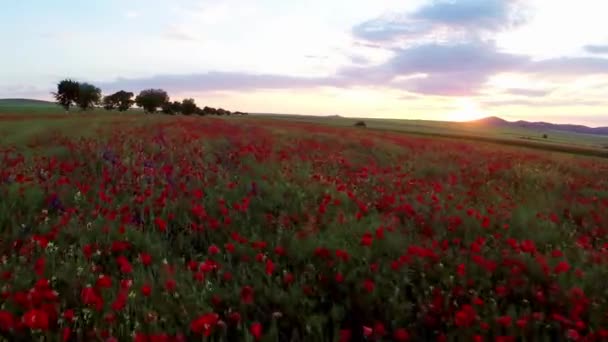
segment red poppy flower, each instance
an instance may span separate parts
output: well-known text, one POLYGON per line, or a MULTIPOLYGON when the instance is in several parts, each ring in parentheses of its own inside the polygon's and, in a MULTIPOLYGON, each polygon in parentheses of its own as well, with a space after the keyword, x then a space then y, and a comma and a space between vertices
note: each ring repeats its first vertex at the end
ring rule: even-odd
POLYGON ((96 283, 96 287, 99 288, 110 288, 112 285, 112 278, 106 275, 100 275, 96 283))
POLYGON ((42 310, 34 309, 27 312, 23 315, 22 320, 25 325, 31 329, 48 330, 49 326, 49 318, 47 313, 42 310))
POLYGON ((165 220, 164 220, 160 217, 156 217, 154 221, 157 228, 160 232, 165 232, 167 229, 167 224, 165 220))
POLYGON ((144 284, 141 288, 141 292, 143 296, 147 297, 151 295, 152 291, 152 289, 150 285, 148 284, 144 284))
POLYGON ((268 259, 266 262, 265 269, 265 273, 268 275, 272 275, 275 269, 275 266, 272 260, 268 259))
POLYGON ((9 312, 4 310, 0 310, 0 331, 8 331, 14 328, 15 324, 15 319, 13 315, 9 312))
POLYGON ((252 304, 254 300, 254 292, 252 287, 250 286, 243 286, 241 290, 241 302, 245 304, 252 304))
POLYGON ((168 292, 172 292, 175 291, 176 287, 176 281, 172 279, 168 279, 165 283, 165 288, 168 292))
POLYGON ((402 328, 397 328, 399 329, 396 329, 393 335, 394 339, 399 342, 405 342, 409 340, 410 339, 410 335, 406 330, 402 328))
POLYGON ((251 324, 250 328, 250 332, 254 337, 257 341, 258 340, 261 338, 262 334, 262 326, 260 323, 256 322, 255 322, 251 324))
POLYGON ((208 247, 208 254, 212 256, 217 254, 220 253, 220 249, 215 245, 212 245, 208 247))
POLYGON ((197 334, 201 334, 205 336, 210 336, 217 323, 219 319, 218 315, 214 313, 210 313, 203 315, 198 317, 198 318, 191 322, 190 328, 193 333, 197 334))
POLYGON ((141 262, 144 266, 149 266, 152 262, 152 257, 150 254, 146 253, 141 253, 139 257, 141 262))

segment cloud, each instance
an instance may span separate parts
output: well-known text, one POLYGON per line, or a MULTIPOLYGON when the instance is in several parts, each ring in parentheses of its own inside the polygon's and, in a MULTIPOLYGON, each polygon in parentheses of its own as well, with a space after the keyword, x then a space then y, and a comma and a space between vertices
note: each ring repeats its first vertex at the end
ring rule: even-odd
POLYGON ((482 42, 479 41, 475 42, 465 42, 453 44, 439 44, 435 43, 425 44, 406 49, 394 50, 398 53, 387 63, 398 73, 410 72, 439 73, 444 72, 490 72, 511 69, 527 61, 528 57, 499 52, 494 43, 482 42))
POLYGON ((573 76, 595 74, 608 74, 608 59, 591 57, 563 57, 559 58, 556 58, 541 60, 530 63, 520 71, 536 74, 544 74, 562 76, 573 76))
MULTIPOLYGON (((137 90, 153 87, 158 87, 174 92, 246 91, 260 89, 300 89, 322 87, 332 87, 345 88, 357 86, 392 88, 420 94, 450 96, 466 96, 478 94, 492 75, 504 72, 526 73, 544 76, 563 75, 575 77, 589 74, 608 73, 608 59, 596 58, 563 58, 532 61, 529 56, 512 54, 500 51, 493 42, 469 41, 450 44, 428 43, 400 49, 392 49, 393 56, 384 62, 376 65, 356 65, 342 68, 332 74, 322 77, 306 77, 240 72, 212 72, 184 75, 159 75, 150 77, 129 79, 121 78, 101 85, 103 89, 121 90, 137 90)), ((541 97, 549 94, 552 90, 541 90, 517 88, 506 89, 507 94, 531 97, 541 97)))
MULTIPOLYGON (((372 42, 385 42, 397 39, 418 37, 419 36, 428 33, 433 29, 432 25, 423 21, 411 21, 406 18, 405 19, 393 16, 391 19, 386 17, 369 20, 356 25, 352 28, 352 32, 355 37, 372 42)), ((377 45, 372 47, 378 47, 377 45)))
POLYGON ((169 26, 163 33, 163 37, 170 40, 185 41, 197 41, 198 39, 196 36, 190 33, 179 27, 175 26, 169 26))
POLYGON ((161 88, 171 92, 192 92, 227 91, 242 91, 260 89, 283 89, 306 88, 317 87, 327 85, 331 85, 333 81, 329 78, 306 78, 290 76, 232 72, 209 72, 207 73, 184 75, 160 75, 144 78, 119 78, 114 81, 100 84, 103 89, 114 91, 122 89, 129 90, 139 90, 147 88, 161 88))
POLYGON ((504 91, 508 94, 521 96, 534 97, 543 97, 550 94, 553 90, 532 89, 516 88, 511 88, 504 91))
POLYGON ((391 87, 423 94, 444 95, 451 96, 476 94, 493 74, 516 70, 529 62, 529 57, 500 52, 493 42, 470 41, 452 44, 427 43, 401 49, 393 49, 393 56, 383 63, 378 65, 349 67, 339 70, 335 78, 335 83, 339 85, 366 85, 391 87))
POLYGON ((362 65, 368 64, 370 63, 370 59, 364 56, 358 55, 351 55, 350 58, 351 62, 355 64, 362 65))
POLYGON ((526 21, 523 10, 523 6, 519 6, 519 1, 515 0, 434 0, 411 13, 395 13, 368 20, 356 25, 352 29, 352 34, 359 39, 371 42, 389 42, 399 40, 423 38, 430 35, 434 38, 445 34, 448 27, 447 35, 464 32, 474 36, 484 31, 496 32, 509 27, 522 24, 526 21))
POLYGON ((305 58, 309 59, 313 59, 324 60, 329 58, 329 56, 323 55, 305 55, 305 58))
POLYGON ((519 22, 515 16, 514 6, 517 2, 510 0, 436 0, 418 9, 413 15, 414 18, 425 20, 435 23, 444 25, 466 27, 479 29, 498 30, 510 25, 510 24, 519 22))
POLYGON ((494 100, 482 101, 480 104, 484 106, 491 107, 515 106, 538 107, 566 107, 589 106, 597 106, 606 105, 607 101, 593 100, 541 100, 519 99, 509 99, 505 100, 494 100))
POLYGON ((405 49, 395 49, 393 57, 383 63, 376 65, 361 65, 342 68, 334 74, 323 77, 306 77, 236 72, 214 72, 186 75, 160 75, 146 78, 132 79, 118 79, 102 86, 113 90, 124 89, 138 89, 157 87, 176 92, 193 91, 220 91, 231 90, 238 91, 260 89, 296 89, 328 86, 346 88, 354 86, 386 87, 424 94, 444 95, 451 96, 476 94, 492 74, 513 70, 527 63, 529 59, 525 56, 514 55, 498 51, 494 44, 482 42, 469 42, 457 44, 423 44, 405 49))
POLYGON ((608 45, 587 45, 583 47, 587 52, 597 54, 608 54, 608 45))

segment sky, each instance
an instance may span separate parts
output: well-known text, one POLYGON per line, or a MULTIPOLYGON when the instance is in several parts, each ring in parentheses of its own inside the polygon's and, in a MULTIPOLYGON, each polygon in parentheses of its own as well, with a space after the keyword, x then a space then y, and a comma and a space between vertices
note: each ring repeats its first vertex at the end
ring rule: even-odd
POLYGON ((49 99, 59 79, 70 78, 98 85, 106 94, 122 89, 136 93, 147 88, 167 89, 173 101, 192 96, 200 106, 220 107, 235 111, 462 121, 496 115, 509 120, 526 120, 608 126, 608 31, 605 24, 608 2, 593 0, 262 0, 3 0, 0 15, 0 39, 4 46, 0 59, 0 98, 26 98, 49 99))

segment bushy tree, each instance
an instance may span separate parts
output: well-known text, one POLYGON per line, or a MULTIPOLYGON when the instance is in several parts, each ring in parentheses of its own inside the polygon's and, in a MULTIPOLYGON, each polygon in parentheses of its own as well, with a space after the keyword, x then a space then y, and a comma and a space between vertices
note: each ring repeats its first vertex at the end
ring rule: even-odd
POLYGON ((111 95, 105 96, 103 99, 103 105, 105 109, 110 110, 117 109, 120 111, 125 111, 129 109, 134 103, 133 98, 134 94, 131 92, 126 92, 122 90, 111 95))
POLYGON ((166 91, 159 89, 147 89, 140 92, 140 94, 136 97, 135 102, 138 106, 143 108, 146 112, 151 113, 156 112, 158 108, 169 102, 169 97, 166 91))
POLYGON ((202 111, 203 111, 203 115, 217 115, 217 110, 215 108, 211 107, 205 106, 202 111))
POLYGON ((78 95, 76 101, 77 105, 83 110, 86 110, 91 108, 95 105, 100 103, 101 99, 101 90, 93 85, 86 83, 82 83, 79 87, 78 95))
POLYGON ((117 104, 119 112, 120 111, 126 111, 130 108, 132 107, 135 102, 133 99, 134 93, 121 90, 112 95, 114 98, 117 104))
POLYGON ((70 107, 75 104, 78 97, 79 93, 80 84, 77 82, 70 79, 66 79, 61 81, 57 85, 57 92, 53 94, 58 104, 65 108, 66 111, 69 111, 70 107))
POLYGON ((198 107, 197 106, 194 99, 188 98, 190 99, 185 99, 183 100, 181 105, 182 109, 181 112, 185 115, 190 115, 195 113, 198 107))
POLYGON ((161 112, 165 114, 175 114, 177 113, 173 111, 172 104, 171 102, 166 102, 161 105, 161 112))
POLYGON ((182 113, 183 109, 182 108, 182 103, 178 101, 175 101, 170 104, 171 110, 175 113, 182 113))
POLYGON ((102 104, 104 109, 109 110, 114 110, 117 106, 118 105, 114 96, 113 95, 110 95, 103 97, 102 104))

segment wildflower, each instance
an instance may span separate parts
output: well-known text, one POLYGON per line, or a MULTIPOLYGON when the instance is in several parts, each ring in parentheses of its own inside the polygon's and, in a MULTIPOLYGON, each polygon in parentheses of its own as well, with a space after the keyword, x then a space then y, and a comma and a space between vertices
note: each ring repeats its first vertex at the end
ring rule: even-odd
POLYGON ((28 311, 23 315, 22 320, 25 326, 29 327, 31 329, 48 330, 49 326, 49 319, 48 315, 45 311, 37 309, 33 309, 28 311))
POLYGON ((504 315, 506 316, 501 316, 496 319, 499 324, 505 327, 507 327, 511 326, 512 322, 512 320, 511 316, 504 315))
POLYGON ((112 278, 106 275, 100 275, 96 283, 96 287, 99 288, 110 288, 112 285, 112 278))
POLYGON ((160 232, 165 232, 167 229, 167 224, 165 220, 164 220, 160 217, 156 217, 154 221, 157 228, 160 232))
POLYGON ((393 336, 394 339, 399 342, 405 342, 409 340, 410 339, 410 335, 407 330, 402 328, 399 328, 394 331, 393 336))
POLYGON ((262 326, 259 322, 255 322, 253 323, 252 323, 249 330, 256 340, 258 340, 261 338, 262 334, 262 326))
POLYGON ((141 263, 145 266, 149 266, 152 262, 152 257, 150 254, 146 253, 140 253, 140 259, 141 263))
POLYGON ((174 292, 176 288, 176 281, 173 279, 168 279, 165 283, 165 289, 169 292, 174 292))
POLYGON ((252 304, 254 300, 254 292, 252 287, 250 286, 243 286, 241 290, 241 302, 244 304, 252 304))
POLYGON ((365 233, 361 239, 361 243, 360 241, 361 246, 363 246, 367 247, 371 246, 373 241, 373 237, 371 233, 365 233))
POLYGON ((363 288, 369 293, 373 292, 375 287, 375 283, 370 279, 365 279, 363 283, 363 288))
POLYGON ((268 259, 266 262, 265 269, 265 273, 268 275, 272 275, 274 271, 275 267, 274 262, 273 264, 272 260, 268 259))
POLYGON ((190 328, 193 333, 206 336, 210 336, 219 319, 218 315, 214 313, 210 313, 198 317, 198 318, 191 322, 190 328))
POLYGON ((9 331, 13 329, 15 325, 15 319, 13 315, 9 312, 4 310, 0 310, 0 331, 4 331, 5 332, 9 331))
POLYGON ((148 297, 151 295, 152 291, 152 289, 150 285, 148 284, 144 284, 141 288, 141 292, 143 296, 148 297))
POLYGON ((220 249, 215 245, 210 245, 208 249, 208 254, 212 256, 217 254, 220 253, 220 249))
POLYGON ((473 325, 476 319, 477 315, 474 309, 471 305, 466 304, 461 307, 461 309, 456 312, 454 320, 456 326, 461 327, 469 327, 473 325))
POLYGON ((555 274, 559 274, 568 272, 570 270, 570 266, 567 262, 563 261, 561 261, 555 266, 554 270, 555 274))

